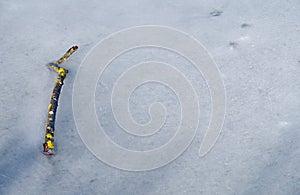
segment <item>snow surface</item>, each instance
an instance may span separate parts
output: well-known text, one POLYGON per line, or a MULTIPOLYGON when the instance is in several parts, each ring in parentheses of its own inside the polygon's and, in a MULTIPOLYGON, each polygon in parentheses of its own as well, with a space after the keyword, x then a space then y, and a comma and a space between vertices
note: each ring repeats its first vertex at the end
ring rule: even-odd
MULTIPOLYGON (((191 194, 300 194, 300 124, 299 120, 300 96, 300 2, 296 0, 282 1, 278 0, 214 1, 141 0, 137 1, 13 1, 1 0, 0 5, 0 38, 1 42, 0 57, 1 70, 0 75, 1 90, 0 97, 0 194, 191 194), (198 157, 198 151, 209 116, 209 99, 206 86, 200 74, 194 72, 191 66, 187 66, 182 70, 196 87, 202 113, 198 132, 193 142, 183 155, 168 165, 152 171, 142 172, 132 172, 122 171, 104 164, 91 154, 78 135, 72 113, 72 88, 78 67, 89 50, 99 41, 112 33, 122 29, 145 24, 163 25, 176 28, 189 34, 201 42, 213 56, 222 73, 227 93, 227 113, 223 130, 215 146, 210 153, 203 158, 198 157), (45 67, 46 63, 56 60, 73 44, 79 44, 79 50, 64 64, 70 71, 64 85, 59 107, 56 128, 57 153, 54 157, 48 158, 41 154, 48 104, 51 92, 56 75, 45 67)), ((109 135, 118 143, 129 148, 142 149, 150 149, 162 144, 174 133, 172 127, 178 125, 178 101, 172 92, 160 85, 143 86, 133 94, 131 110, 134 118, 140 122, 147 122, 146 105, 157 98, 165 102, 170 111, 165 128, 159 139, 135 141, 135 139, 123 136, 120 129, 116 129, 106 92, 111 90, 114 75, 120 70, 111 68, 107 70, 99 84, 96 91, 98 115, 109 135)), ((180 60, 165 51, 144 49, 130 53, 118 60, 128 67, 141 60, 168 57, 170 65, 180 60)))

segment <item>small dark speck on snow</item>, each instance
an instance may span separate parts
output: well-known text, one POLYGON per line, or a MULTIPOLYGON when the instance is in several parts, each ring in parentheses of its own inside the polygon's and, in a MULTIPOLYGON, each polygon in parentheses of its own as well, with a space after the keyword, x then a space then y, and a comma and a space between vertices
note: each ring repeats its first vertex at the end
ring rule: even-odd
POLYGON ((244 23, 241 25, 241 28, 247 28, 251 26, 250 24, 244 23))
POLYGON ((91 183, 95 182, 97 180, 95 179, 91 179, 90 182, 91 183))
POLYGON ((221 10, 212 10, 214 11, 210 12, 210 15, 216 17, 214 16, 219 16, 224 12, 221 10))
POLYGON ((229 45, 234 48, 235 48, 239 45, 238 44, 237 42, 230 41, 232 42, 229 42, 229 45))

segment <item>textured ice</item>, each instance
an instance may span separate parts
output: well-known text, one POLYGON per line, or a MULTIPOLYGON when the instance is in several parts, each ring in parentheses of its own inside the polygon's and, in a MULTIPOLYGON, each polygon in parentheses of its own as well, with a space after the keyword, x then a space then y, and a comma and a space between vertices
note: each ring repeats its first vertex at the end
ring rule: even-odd
MULTIPOLYGON (((300 4, 298 0, 282 1, 277 0, 213 1, 142 0, 138 1, 17 1, 1 0, 0 5, 0 69, 0 194, 180 194, 300 194, 300 124, 299 119, 300 99, 300 4), (84 145, 77 132, 72 113, 72 89, 76 71, 87 52, 99 41, 110 34, 122 29, 145 24, 163 25, 176 28, 189 34, 198 40, 208 49, 222 72, 227 94, 227 114, 223 130, 213 150, 203 158, 198 157, 198 150, 209 116, 209 100, 207 88, 200 74, 184 61, 181 69, 194 85, 199 96, 201 111, 200 125, 196 137, 187 151, 171 164, 153 171, 143 172, 126 172, 107 166, 92 155, 84 145), (73 44, 79 44, 79 50, 64 64, 70 71, 66 79, 59 105, 56 132, 57 153, 53 158, 48 158, 41 154, 48 103, 56 74, 48 70, 45 64, 58 58, 73 44)), ((111 90, 112 82, 121 69, 107 69, 97 88, 97 106, 99 119, 112 139, 125 147, 140 149, 149 149, 164 143, 173 133, 174 128, 178 123, 178 106, 176 98, 172 92, 160 85, 144 85, 134 93, 131 102, 131 108, 134 119, 142 123, 149 121, 145 106, 154 100, 161 100, 170 111, 166 125, 157 139, 139 140, 122 136, 114 121, 106 92, 111 90)), ((155 50, 150 52, 133 53, 120 59, 124 68, 139 60, 168 57, 170 64, 181 61, 171 54, 165 55, 164 51, 155 50)))

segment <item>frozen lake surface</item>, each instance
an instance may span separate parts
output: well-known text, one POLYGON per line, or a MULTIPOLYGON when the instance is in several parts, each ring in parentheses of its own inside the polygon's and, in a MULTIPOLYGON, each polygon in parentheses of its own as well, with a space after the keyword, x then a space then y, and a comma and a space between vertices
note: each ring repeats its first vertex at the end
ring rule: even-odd
POLYGON ((300 2, 296 0, 284 1, 275 0, 217 1, 170 1, 147 0, 137 1, 36 1, 13 1, 1 0, 0 5, 0 68, 0 194, 182 194, 300 194, 300 87, 300 2), (211 105, 207 87, 199 72, 195 72, 191 65, 172 53, 158 49, 144 49, 131 51, 113 62, 105 71, 96 88, 96 106, 99 119, 108 136, 117 143, 129 149, 146 150, 152 149, 165 143, 173 136, 180 120, 178 100, 173 92, 165 86, 155 83, 150 83, 137 88, 129 102, 132 116, 137 122, 145 123, 149 122, 148 107, 154 100, 163 103, 169 111, 166 116, 166 122, 156 137, 144 138, 130 137, 117 126, 110 105, 110 92, 117 77, 126 69, 142 61, 153 60, 164 60, 178 68, 192 83, 198 96, 201 113, 198 131, 192 143, 180 157, 166 166, 151 171, 139 172, 122 171, 107 165, 99 160, 86 148, 77 131, 72 110, 72 90, 77 71, 82 61, 89 51, 101 40, 117 31, 140 25, 160 25, 175 28, 188 34, 201 42, 213 57, 221 72, 225 86, 227 99, 225 122, 219 138, 212 150, 205 157, 199 158, 198 151, 208 123, 211 105), (55 134, 57 149, 55 157, 47 158, 41 153, 47 115, 47 108, 56 74, 48 70, 45 65, 57 59, 73 44, 78 44, 79 50, 62 65, 70 69, 60 99, 57 117, 55 134))

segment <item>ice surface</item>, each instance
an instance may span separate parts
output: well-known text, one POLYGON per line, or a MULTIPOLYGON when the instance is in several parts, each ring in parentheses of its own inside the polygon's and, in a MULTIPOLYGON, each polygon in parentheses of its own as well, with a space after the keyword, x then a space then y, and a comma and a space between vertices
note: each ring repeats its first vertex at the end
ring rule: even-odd
MULTIPOLYGON (((300 194, 300 124, 299 119, 300 99, 300 2, 296 0, 284 1, 275 0, 217 1, 162 1, 154 0, 144 1, 13 1, 1 0, 0 5, 0 63, 1 67, 0 76, 0 194, 191 194, 300 194), (189 34, 201 42, 209 51, 218 65, 225 81, 227 96, 227 113, 223 130, 213 150, 203 158, 198 157, 198 150, 209 115, 209 99, 206 95, 207 89, 201 76, 186 64, 182 70, 196 86, 201 108, 201 123, 194 141, 184 154, 167 166, 149 172, 126 172, 108 166, 94 157, 84 145, 77 132, 72 113, 72 89, 77 69, 87 53, 96 43, 110 34, 122 29, 145 24, 163 25, 176 28, 189 34), (64 64, 70 71, 65 82, 60 101, 56 126, 57 153, 54 157, 48 158, 41 154, 47 107, 56 75, 48 70, 45 64, 58 58, 73 44, 79 44, 79 50, 64 64)), ((172 128, 178 124, 178 105, 172 92, 159 85, 143 86, 133 94, 131 109, 135 120, 145 123, 149 120, 144 106, 155 99, 163 101, 171 112, 167 117, 167 123, 160 135, 149 140, 138 140, 124 137, 114 122, 106 92, 111 90, 112 82, 120 69, 107 69, 97 88, 97 101, 98 115, 109 135, 118 143, 129 148, 148 149, 165 142, 174 133, 172 128), (158 92, 153 94, 149 89, 158 92)), ((125 67, 144 59, 163 58, 165 51, 154 50, 151 55, 145 51, 129 54, 120 60, 125 67)), ((175 63, 180 60, 170 54, 169 59, 175 63)))

